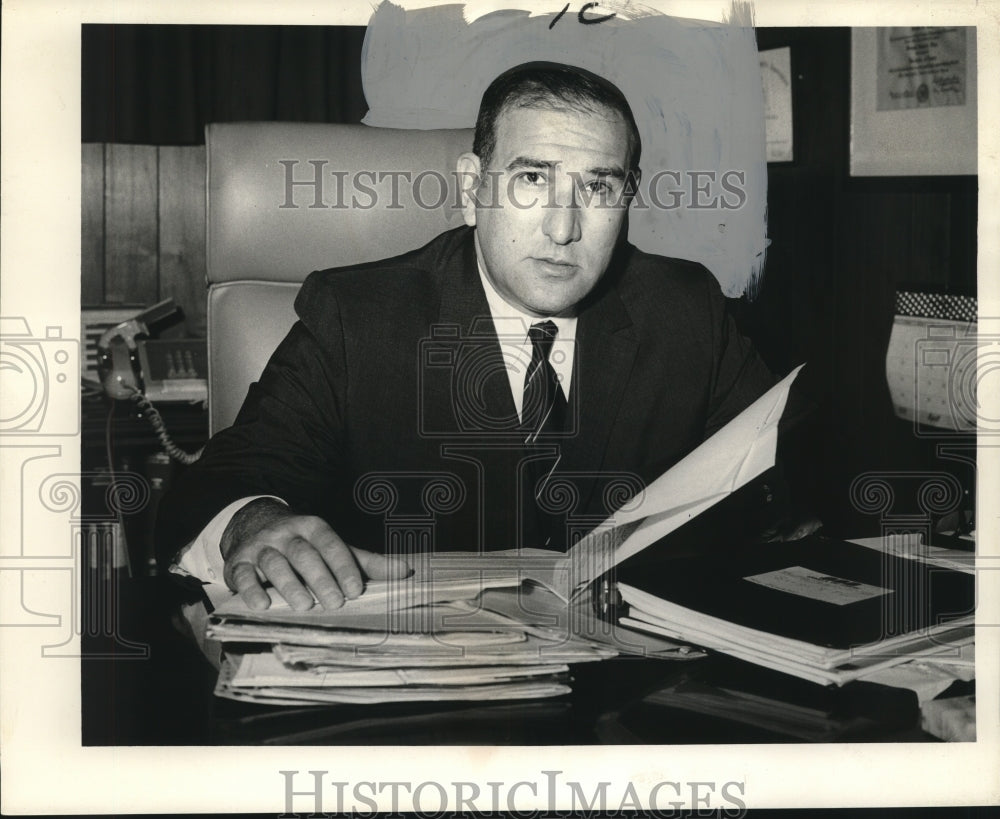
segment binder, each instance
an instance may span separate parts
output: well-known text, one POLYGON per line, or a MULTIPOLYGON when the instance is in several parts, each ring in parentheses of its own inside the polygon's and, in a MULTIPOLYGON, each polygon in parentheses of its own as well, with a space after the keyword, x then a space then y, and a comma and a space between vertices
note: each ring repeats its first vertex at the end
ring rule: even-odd
POLYGON ((843 683, 877 667, 899 663, 917 654, 946 651, 952 643, 971 641, 975 597, 973 576, 813 534, 799 541, 749 546, 739 550, 707 550, 703 555, 665 561, 654 572, 648 564, 632 567, 627 562, 595 589, 595 601, 624 625, 679 639, 821 682, 843 683), (623 605, 609 606, 609 589, 615 590, 623 605))

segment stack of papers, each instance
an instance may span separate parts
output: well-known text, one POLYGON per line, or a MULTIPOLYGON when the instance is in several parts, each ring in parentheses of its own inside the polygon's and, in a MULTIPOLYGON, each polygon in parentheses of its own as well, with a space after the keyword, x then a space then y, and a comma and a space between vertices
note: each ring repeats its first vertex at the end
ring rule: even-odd
POLYGON ((567 694, 569 664, 616 657, 616 649, 487 611, 471 600, 435 600, 454 596, 479 597, 481 583, 463 590, 444 584, 433 590, 409 586, 421 603, 415 606, 404 605, 414 599, 413 594, 391 595, 376 585, 371 591, 331 612, 317 606, 307 612, 295 612, 274 593, 270 609, 262 612, 251 610, 236 596, 219 605, 209 619, 207 636, 227 646, 215 694, 232 699, 273 704, 406 702, 413 701, 525 699, 567 694))
POLYGON ((677 561, 672 576, 631 582, 625 571, 616 586, 628 610, 618 621, 623 625, 695 644, 818 683, 839 685, 914 659, 931 660, 957 655, 973 641, 974 578, 970 574, 932 567, 851 544, 813 536, 794 543, 751 547, 727 561, 677 561))
POLYGON ((527 668, 518 673, 492 674, 486 673, 454 675, 451 668, 436 672, 417 671, 411 675, 402 671, 356 672, 348 670, 291 669, 270 654, 228 655, 215 694, 231 699, 276 705, 331 704, 364 704, 386 702, 416 702, 421 701, 522 699, 556 696, 570 692, 570 688, 556 676, 567 668, 527 668))

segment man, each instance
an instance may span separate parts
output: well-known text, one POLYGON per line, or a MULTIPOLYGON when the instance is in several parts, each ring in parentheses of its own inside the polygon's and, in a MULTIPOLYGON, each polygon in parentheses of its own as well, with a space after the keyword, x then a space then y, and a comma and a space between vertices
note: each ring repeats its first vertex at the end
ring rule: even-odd
POLYGON ((738 413, 774 382, 770 374, 735 328, 717 283, 701 265, 644 254, 626 243, 627 211, 639 170, 640 140, 630 108, 620 91, 599 77, 567 66, 532 64, 507 71, 486 89, 478 116, 474 147, 458 160, 466 227, 446 232, 419 250, 394 259, 310 275, 295 302, 299 319, 250 392, 234 426, 219 433, 160 507, 158 541, 161 553, 206 580, 223 580, 255 609, 268 606, 267 582, 297 609, 338 606, 363 592, 363 577, 384 578, 409 572, 393 530, 395 520, 430 520, 422 548, 476 550, 545 545, 560 548, 678 460, 738 413))

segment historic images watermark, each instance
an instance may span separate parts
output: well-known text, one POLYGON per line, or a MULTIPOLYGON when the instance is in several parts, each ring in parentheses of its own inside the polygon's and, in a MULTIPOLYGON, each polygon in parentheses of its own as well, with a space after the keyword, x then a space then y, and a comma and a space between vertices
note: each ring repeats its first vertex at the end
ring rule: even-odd
POLYGON ((3 381, 0 417, 0 453, 10 485, 16 485, 16 503, 7 508, 9 530, 17 535, 5 540, 0 557, 0 628, 39 628, 39 651, 43 657, 66 658, 139 659, 148 657, 149 647, 121 636, 117 570, 126 566, 122 518, 143 511, 150 497, 148 481, 137 473, 66 472, 54 466, 63 453, 63 445, 49 439, 76 435, 80 432, 79 340, 65 337, 61 326, 46 326, 43 334, 35 334, 25 317, 0 318, 0 365, 3 381), (104 486, 103 504, 99 510, 85 510, 81 488, 87 482, 104 486), (48 604, 51 589, 58 589, 58 610, 49 610, 48 604), (79 637, 95 638, 85 646, 76 642, 79 637))
POLYGON ((731 211, 741 209, 747 203, 746 172, 742 170, 660 169, 644 181, 631 172, 586 174, 567 170, 574 194, 572 201, 562 201, 553 183, 554 173, 525 181, 524 174, 539 174, 535 171, 510 172, 490 169, 477 176, 456 171, 446 174, 436 170, 339 170, 327 167, 331 162, 326 159, 280 159, 277 164, 283 169, 278 209, 296 209, 369 210, 374 209, 399 210, 413 206, 426 210, 463 207, 464 191, 476 191, 476 206, 483 208, 512 207, 516 209, 577 207, 651 209, 670 211, 682 209, 731 211))
POLYGON ((79 396, 79 344, 77 340, 63 337, 62 326, 46 326, 43 335, 35 335, 25 317, 2 317, 0 321, 0 368, 3 372, 4 388, 0 396, 0 436, 22 435, 67 436, 76 435, 80 429, 79 396))
POLYGON ((285 809, 278 819, 340 815, 373 816, 377 813, 392 816, 407 813, 421 817, 440 817, 450 812, 507 813, 520 817, 594 815, 621 815, 642 810, 644 814, 660 817, 698 816, 741 817, 746 815, 746 785, 744 781, 681 781, 666 779, 622 783, 605 780, 587 783, 563 778, 562 770, 540 770, 535 778, 513 782, 460 780, 386 781, 370 780, 354 782, 339 780, 327 770, 281 770, 285 809), (545 804, 544 808, 525 809, 524 804, 545 804))
POLYGON ((962 327, 953 322, 930 323, 924 327, 922 336, 915 340, 913 355, 913 388, 912 417, 915 435, 924 438, 941 439, 974 433, 981 437, 1000 435, 1000 407, 996 398, 1000 395, 1000 335, 978 332, 976 323, 962 327))

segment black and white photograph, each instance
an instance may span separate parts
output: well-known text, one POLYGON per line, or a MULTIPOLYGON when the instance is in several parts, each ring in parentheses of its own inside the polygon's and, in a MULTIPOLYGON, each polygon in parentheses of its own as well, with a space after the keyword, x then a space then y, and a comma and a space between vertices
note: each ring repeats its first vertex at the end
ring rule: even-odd
POLYGON ((70 11, 18 2, 4 6, 0 609, 5 813, 258 812, 268 813, 610 811, 739 816, 751 809, 994 805, 999 802, 997 435, 1000 421, 1000 281, 997 277, 997 20, 972 2, 936 15, 892 3, 860 15, 833 4, 588 2, 348 3, 333 7, 298 0, 280 7, 87 3, 70 11), (56 759, 69 778, 65 794, 43 786, 56 759))

